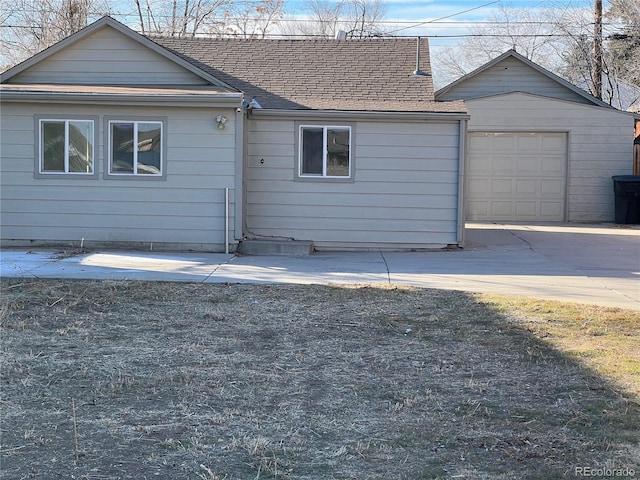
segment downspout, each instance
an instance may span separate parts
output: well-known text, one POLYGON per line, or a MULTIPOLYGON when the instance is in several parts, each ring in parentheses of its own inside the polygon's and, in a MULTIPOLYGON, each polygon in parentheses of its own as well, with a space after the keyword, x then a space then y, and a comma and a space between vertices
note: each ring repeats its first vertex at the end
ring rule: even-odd
POLYGON ((467 161, 467 151, 466 140, 467 136, 468 120, 464 119, 461 119, 459 125, 459 154, 458 177, 458 203, 457 207, 458 211, 457 220, 458 223, 457 234, 458 247, 464 248, 465 244, 465 223, 466 215, 465 186, 466 177, 465 173, 467 161))
POLYGON ((225 237, 224 241, 225 245, 225 254, 229 255, 229 188, 227 187, 223 190, 225 190, 225 237))
POLYGON ((236 242, 242 239, 245 221, 245 201, 246 197, 244 189, 245 154, 246 136, 244 117, 242 105, 245 99, 241 99, 240 106, 235 109, 235 150, 236 154, 235 161, 235 178, 234 201, 234 239, 236 242))

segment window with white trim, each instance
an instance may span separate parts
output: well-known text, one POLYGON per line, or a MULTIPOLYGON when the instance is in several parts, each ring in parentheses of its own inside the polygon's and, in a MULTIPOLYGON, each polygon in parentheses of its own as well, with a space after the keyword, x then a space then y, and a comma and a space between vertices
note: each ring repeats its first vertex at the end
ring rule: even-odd
POLYGON ((109 175, 124 175, 163 176, 163 149, 163 121, 147 121, 109 120, 108 125, 108 143, 109 147, 108 164, 109 175))
POLYGON ((299 125, 299 160, 298 171, 300 177, 347 178, 352 177, 352 165, 351 126, 344 126, 299 125))
POLYGON ((39 123, 39 164, 38 173, 44 175, 67 174, 94 175, 94 121, 81 119, 48 119, 40 118, 39 123))

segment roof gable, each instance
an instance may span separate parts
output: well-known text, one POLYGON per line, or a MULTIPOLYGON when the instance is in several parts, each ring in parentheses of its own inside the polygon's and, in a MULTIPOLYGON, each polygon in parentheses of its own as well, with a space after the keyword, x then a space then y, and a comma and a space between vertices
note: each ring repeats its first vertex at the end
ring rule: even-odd
POLYGON ((224 82, 200 70, 191 63, 170 52, 148 39, 109 17, 103 18, 1 74, 0 83, 114 85, 151 84, 212 85, 223 87, 228 87, 224 82))
POLYGON ((565 100, 611 108, 609 105, 535 63, 513 50, 509 50, 500 56, 434 93, 437 100, 464 100, 514 92, 523 92, 565 100))
POLYGON ((333 39, 279 40, 192 38, 154 38, 154 40, 198 67, 257 100, 263 108, 278 109, 368 110, 381 111, 440 111, 465 112, 462 103, 435 103, 427 40, 420 40, 420 65, 416 65, 416 39, 396 38, 337 40, 333 39), (422 70, 425 75, 413 75, 416 69, 422 70))

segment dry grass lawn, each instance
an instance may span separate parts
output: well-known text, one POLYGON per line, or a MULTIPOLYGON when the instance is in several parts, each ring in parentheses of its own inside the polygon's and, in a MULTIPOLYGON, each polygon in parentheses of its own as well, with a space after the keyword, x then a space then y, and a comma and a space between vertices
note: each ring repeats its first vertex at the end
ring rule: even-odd
POLYGON ((640 361, 638 354, 640 315, 636 312, 470 295, 464 293, 389 286, 370 287, 227 285, 4 279, 0 306, 1 360, 1 469, 3 478, 12 479, 395 479, 536 479, 575 478, 577 468, 608 469, 640 475, 640 361))

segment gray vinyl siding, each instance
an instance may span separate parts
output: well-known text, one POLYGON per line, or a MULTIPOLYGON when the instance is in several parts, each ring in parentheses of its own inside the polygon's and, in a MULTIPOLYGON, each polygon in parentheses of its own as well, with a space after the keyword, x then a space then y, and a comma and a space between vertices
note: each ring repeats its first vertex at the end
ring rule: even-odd
MULTIPOLYGON (((254 119, 248 121, 248 135, 246 177, 246 232, 251 238, 270 237, 313 241, 317 249, 372 248, 420 248, 439 247, 457 243, 459 123, 405 123, 361 121, 351 122, 355 154, 353 161, 355 181, 351 183, 337 183, 321 179, 301 182, 294 179, 296 157, 294 146, 296 133, 293 120, 254 119)), ((329 121, 326 125, 341 125, 340 121, 329 121)))
POLYGON ((568 102, 518 93, 465 101, 471 116, 469 131, 549 131, 568 132, 567 220, 573 222, 589 222, 612 221, 614 217, 614 201, 612 175, 631 175, 632 159, 632 132, 634 121, 631 115, 617 110, 568 102))
POLYGON ((232 241, 235 222, 235 112, 231 109, 216 109, 216 114, 224 113, 229 120, 224 130, 218 130, 210 109, 190 108, 130 107, 105 106, 100 108, 97 128, 99 132, 96 150, 97 178, 59 176, 48 178, 35 178, 34 115, 54 115, 57 119, 69 115, 96 114, 96 108, 70 105, 18 104, 3 103, 1 133, 2 155, 0 167, 1 237, 4 245, 49 244, 78 245, 83 238, 86 247, 105 244, 160 249, 170 248, 224 251, 225 186, 230 189, 230 237, 232 241), (166 117, 167 127, 164 139, 167 143, 166 180, 142 181, 134 178, 120 179, 105 178, 104 116, 125 116, 166 117))
POLYGON ((590 103, 587 99, 572 91, 551 78, 539 72, 515 58, 509 57, 500 62, 457 85, 452 86, 450 90, 438 96, 438 101, 447 101, 476 98, 511 92, 524 92, 586 104, 590 103))
POLYGON ((54 54, 12 78, 9 83, 20 83, 104 85, 150 85, 154 84, 177 85, 205 85, 206 81, 166 58, 111 28, 104 28, 54 54))

